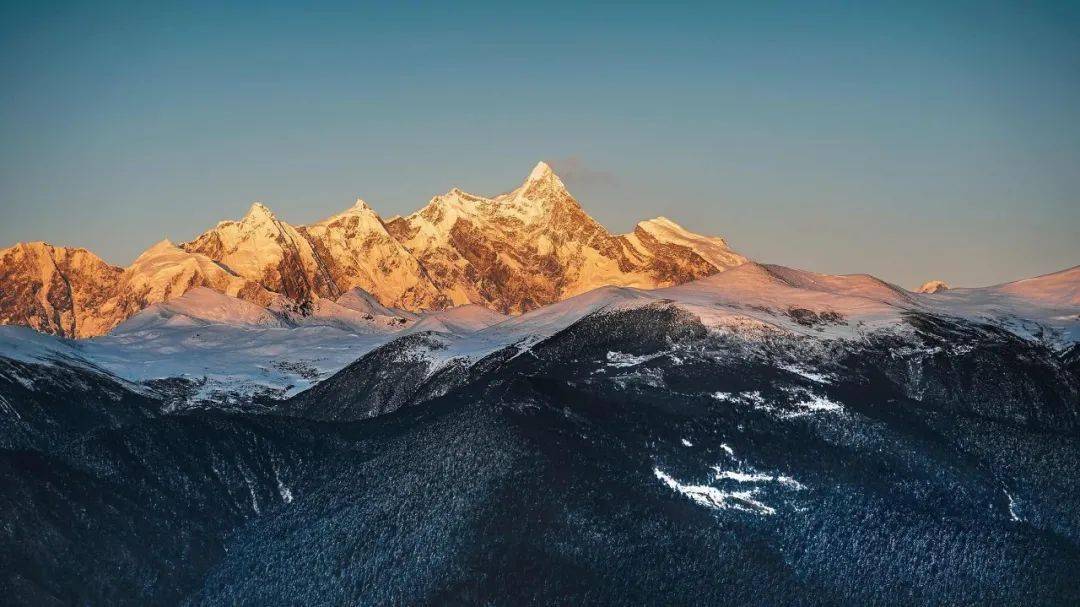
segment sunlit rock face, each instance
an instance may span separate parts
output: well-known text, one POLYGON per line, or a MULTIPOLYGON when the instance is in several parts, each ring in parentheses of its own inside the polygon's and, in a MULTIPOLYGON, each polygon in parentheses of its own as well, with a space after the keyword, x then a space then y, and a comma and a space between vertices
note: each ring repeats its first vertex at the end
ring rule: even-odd
POLYGON ((362 200, 343 212, 309 226, 292 226, 257 202, 240 221, 223 221, 191 241, 177 245, 165 240, 149 248, 126 270, 111 266, 87 251, 31 242, 0 251, 0 273, 6 287, 0 297, 0 323, 26 325, 70 338, 101 335, 148 306, 176 298, 199 286, 261 305, 308 313, 322 300, 335 300, 356 287, 372 295, 380 305, 407 311, 442 309, 465 304, 478 304, 502 313, 522 313, 604 285, 654 288, 680 284, 743 264, 747 259, 730 250, 723 238, 694 235, 664 217, 643 221, 629 234, 614 236, 585 212, 550 167, 541 161, 518 188, 490 199, 455 189, 436 197, 414 214, 385 221, 362 200))
POLYGON ((684 283, 743 263, 746 259, 730 251, 722 239, 693 235, 664 218, 641 223, 631 235, 612 235, 586 213, 547 164, 539 163, 519 188, 491 199, 455 190, 434 198, 422 210, 389 223, 390 231, 423 265, 438 288, 455 304, 480 303, 504 313, 521 313, 605 285, 653 288, 684 283))
POLYGON ((106 310, 123 270, 108 264, 89 251, 77 248, 56 247, 42 242, 21 243, 0 251, 0 323, 26 325, 46 333, 74 337, 88 337, 106 332, 116 324, 106 310))
POLYGON ((950 289, 948 284, 940 280, 932 280, 921 285, 917 291, 918 293, 927 294, 933 294, 950 289))
POLYGON ((311 243, 313 250, 335 286, 343 292, 358 288, 374 296, 382 305, 409 310, 444 308, 448 300, 434 285, 421 265, 388 231, 380 216, 362 200, 358 200, 350 209, 315 224, 299 228, 300 233, 311 243))
POLYGON ((326 271, 325 264, 318 259, 310 242, 300 234, 296 228, 280 220, 264 205, 256 202, 241 221, 225 221, 182 247, 187 251, 201 254, 219 263, 233 273, 258 283, 266 289, 279 293, 296 301, 307 301, 317 297, 336 297, 342 293, 326 271))

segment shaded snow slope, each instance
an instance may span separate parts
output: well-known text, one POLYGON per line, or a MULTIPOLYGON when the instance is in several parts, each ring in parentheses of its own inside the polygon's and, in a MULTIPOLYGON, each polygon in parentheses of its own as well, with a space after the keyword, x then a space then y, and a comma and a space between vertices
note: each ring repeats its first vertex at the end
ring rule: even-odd
POLYGON ((1007 283, 990 288, 986 290, 1010 294, 1031 301, 1054 307, 1080 306, 1080 265, 1062 271, 1028 279, 1007 283))
POLYGON ((409 332, 431 331, 459 335, 468 335, 476 332, 505 320, 507 316, 478 305, 473 304, 459 306, 446 310, 436 311, 423 314, 417 322, 408 329, 409 332))
POLYGON ((154 304, 120 325, 112 333, 123 334, 150 327, 191 326, 214 324, 222 324, 240 327, 245 326, 283 326, 282 320, 267 308, 202 287, 191 290, 182 296, 165 303, 154 304))
POLYGON ((1045 339, 1060 344, 1080 342, 1080 265, 1066 270, 1038 277, 982 288, 953 288, 933 294, 920 296, 920 302, 931 309, 980 321, 1002 324, 1019 334, 1038 339, 1045 339))
POLYGON ((335 302, 342 306, 366 314, 377 316, 416 318, 417 314, 403 309, 384 306, 371 294, 360 288, 353 288, 339 297, 335 302))

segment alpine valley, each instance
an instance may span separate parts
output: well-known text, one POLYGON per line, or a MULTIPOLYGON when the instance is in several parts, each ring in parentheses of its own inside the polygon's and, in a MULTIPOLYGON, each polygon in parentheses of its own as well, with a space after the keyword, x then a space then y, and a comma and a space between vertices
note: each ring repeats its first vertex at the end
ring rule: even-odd
POLYGON ((953 288, 934 280, 915 293, 868 275, 828 275, 747 260, 718 237, 699 236, 664 218, 640 222, 630 234, 613 235, 587 215, 548 166, 540 162, 520 187, 491 199, 453 189, 409 216, 383 219, 364 202, 314 225, 290 226, 258 202, 240 221, 225 221, 186 244, 161 241, 126 268, 113 267, 88 251, 29 242, 0 251, 0 390, 0 590, 12 605, 506 604, 885 605, 940 604, 1075 605, 1080 601, 1080 268, 983 288, 953 288))

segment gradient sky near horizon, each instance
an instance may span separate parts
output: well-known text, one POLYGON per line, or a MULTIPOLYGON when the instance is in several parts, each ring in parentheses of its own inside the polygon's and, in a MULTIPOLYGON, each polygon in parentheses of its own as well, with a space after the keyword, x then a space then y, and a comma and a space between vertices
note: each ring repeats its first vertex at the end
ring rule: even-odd
POLYGON ((0 0, 0 247, 31 239, 85 247, 122 266, 162 237, 186 241, 222 219, 239 217, 258 199, 290 223, 309 223, 346 208, 360 195, 385 217, 411 212, 453 186, 484 195, 515 188, 541 158, 552 164, 587 211, 614 232, 630 231, 637 220, 664 214, 696 232, 724 235, 736 250, 762 261, 831 273, 867 272, 911 288, 930 278, 977 287, 1080 265, 1080 3, 998 2, 817 3, 795 2, 579 5, 575 3, 327 4, 305 9, 290 3, 11 2, 0 0))

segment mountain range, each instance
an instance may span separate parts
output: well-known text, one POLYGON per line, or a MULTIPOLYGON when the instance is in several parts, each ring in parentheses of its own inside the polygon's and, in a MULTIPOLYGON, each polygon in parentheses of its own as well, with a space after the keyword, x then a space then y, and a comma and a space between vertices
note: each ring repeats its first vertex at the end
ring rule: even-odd
POLYGON ((50 334, 80 338, 102 335, 147 306, 176 298, 194 288, 203 287, 265 307, 304 314, 321 300, 335 300, 354 288, 363 289, 383 305, 410 311, 434 310, 475 303, 502 313, 522 313, 604 285, 655 288, 680 284, 743 264, 747 259, 732 251, 722 238, 695 235, 663 217, 639 223, 631 234, 613 235, 586 213, 547 164, 540 162, 520 187, 491 199, 452 189, 409 216, 384 219, 360 199, 348 210, 309 226, 292 226, 257 202, 240 221, 223 221, 191 241, 177 245, 165 239, 144 252, 127 268, 114 267, 85 249, 58 247, 40 242, 22 243, 0 251, 0 323, 26 325, 50 334))
POLYGON ((137 313, 104 337, 76 341, 14 326, 0 327, 0 585, 11 604, 549 604, 1077 604, 1080 544, 1080 268, 992 287, 913 293, 867 275, 835 276, 751 262, 681 285, 658 289, 605 286, 514 316, 473 304, 420 313, 391 309, 360 289, 316 302, 303 314, 272 309, 201 287, 137 313))
POLYGON ((543 163, 519 189, 488 199, 453 190, 412 215, 383 220, 363 203, 313 226, 288 226, 261 205, 181 246, 161 241, 127 268, 111 267, 84 250, 20 244, 0 256, 0 299, 8 325, 0 327, 0 593, 12 605, 517 604, 694 605, 1077 605, 1080 593, 1080 266, 1006 284, 953 289, 935 280, 914 293, 870 275, 831 275, 744 259, 718 238, 699 237, 662 218, 640 223, 632 234, 611 235, 587 216, 543 163))

